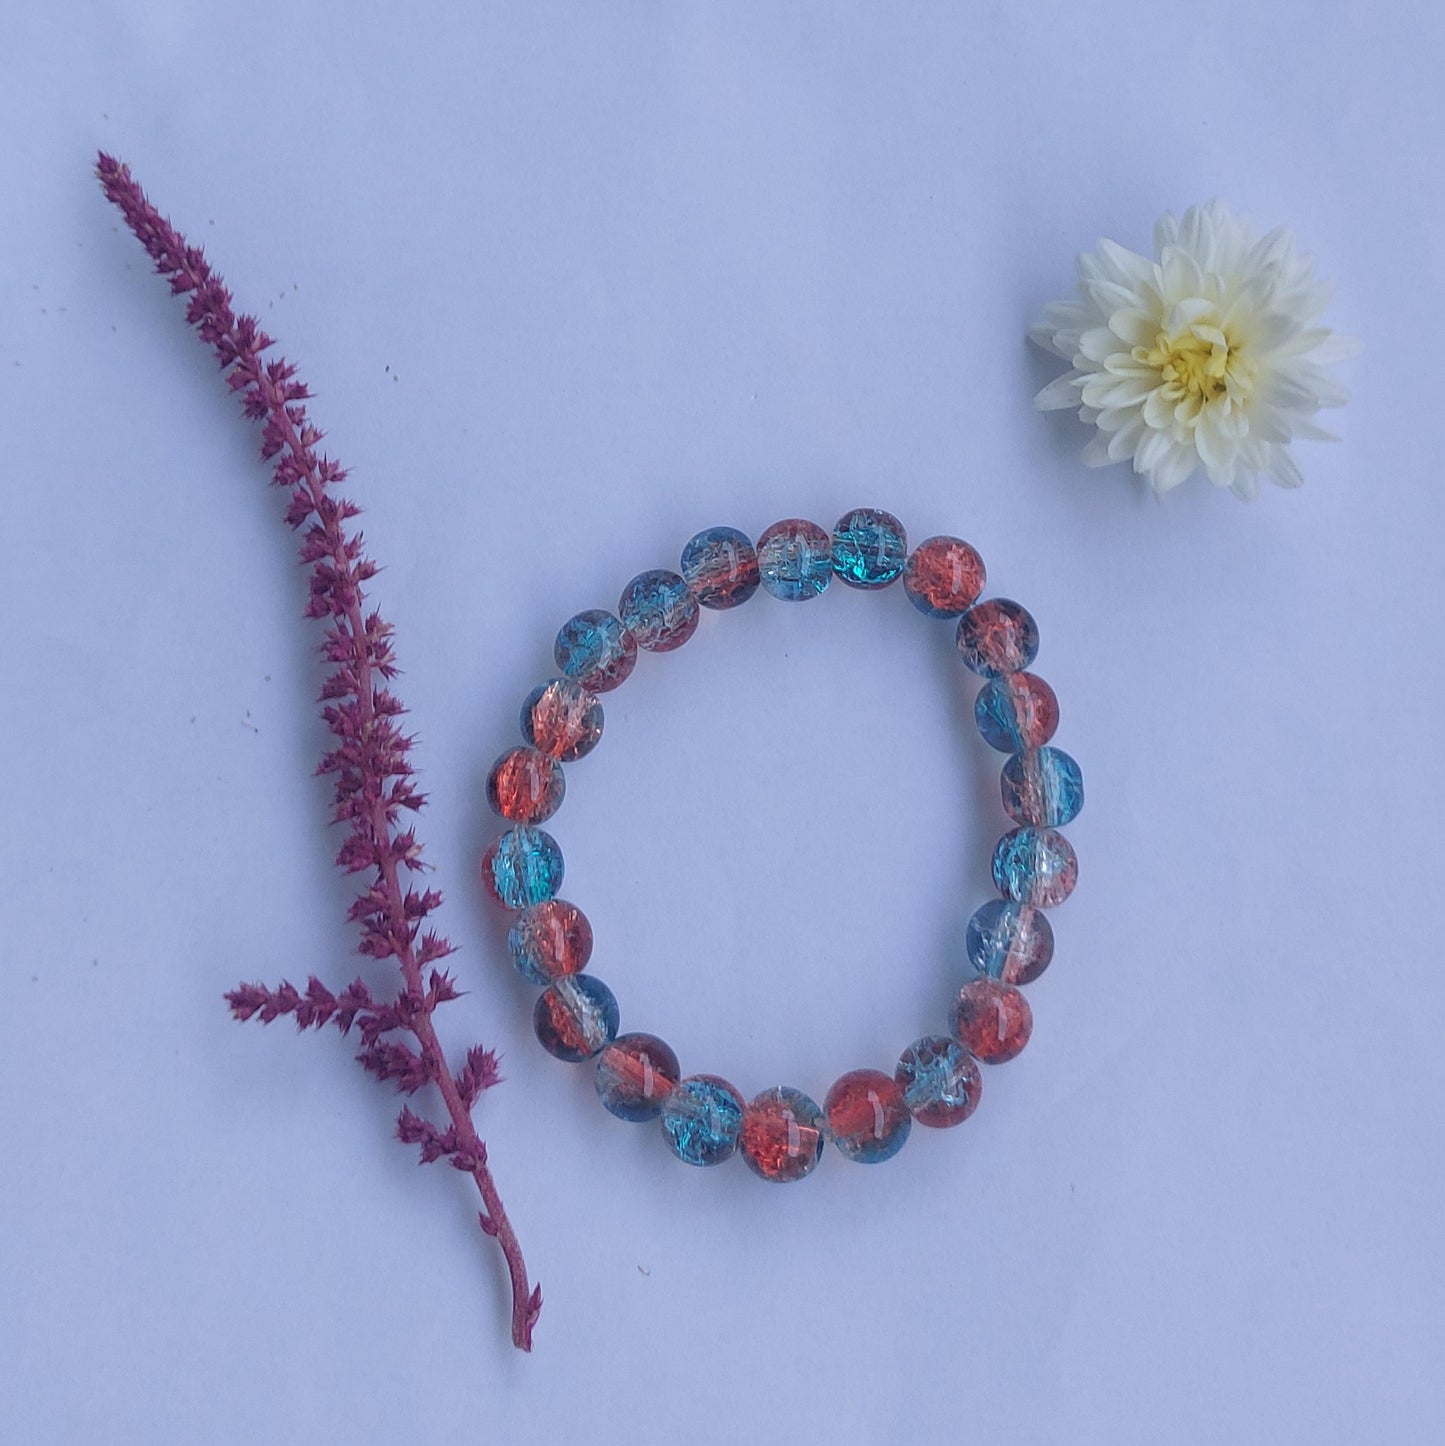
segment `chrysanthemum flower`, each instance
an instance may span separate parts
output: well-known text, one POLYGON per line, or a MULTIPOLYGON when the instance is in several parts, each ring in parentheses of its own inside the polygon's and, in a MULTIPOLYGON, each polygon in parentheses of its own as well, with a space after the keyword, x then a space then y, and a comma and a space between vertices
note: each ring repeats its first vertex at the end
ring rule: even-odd
POLYGON ((1320 408, 1344 405, 1348 394, 1323 368, 1354 353, 1357 344, 1320 324, 1331 290, 1315 277, 1313 257, 1299 255, 1291 234, 1280 227, 1261 238, 1253 224, 1218 201, 1187 210, 1181 222, 1166 213, 1155 226, 1156 261, 1104 239, 1077 259, 1079 299, 1051 304, 1030 337, 1070 362, 1072 369, 1039 391, 1034 402, 1041 409, 1077 408, 1080 418, 1098 429, 1083 451, 1086 464, 1100 466, 1128 459, 1158 494, 1174 488, 1201 466, 1213 483, 1252 500, 1261 476, 1289 488, 1304 480, 1289 448, 1295 437, 1335 440, 1313 420, 1320 408))

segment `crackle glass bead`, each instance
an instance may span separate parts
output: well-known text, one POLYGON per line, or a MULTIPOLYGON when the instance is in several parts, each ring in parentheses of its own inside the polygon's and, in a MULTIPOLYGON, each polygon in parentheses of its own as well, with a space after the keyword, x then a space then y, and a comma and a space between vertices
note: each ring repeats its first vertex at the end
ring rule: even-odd
POLYGON ((963 986, 952 1007, 951 1022, 954 1032, 967 1050, 983 1063, 1001 1063, 1012 1059, 1021 1052, 1030 1037, 1032 1026, 1031 1008, 1023 994, 1015 987, 990 978, 978 978, 963 986))
POLYGON ((894 1076, 870 1069, 858 1069, 842 1075, 828 1091, 824 1105, 829 1131, 836 1145, 846 1158, 858 1163, 871 1164, 888 1160, 901 1149, 911 1131, 912 1117, 905 1102, 904 1089, 894 1076))
POLYGON ((635 666, 637 655, 637 642, 616 616, 603 610, 592 609, 581 612, 567 621, 558 632, 554 646, 554 658, 558 667, 565 676, 593 693, 609 691, 624 682, 635 666))
POLYGON ((483 883, 493 899, 507 909, 520 910, 554 896, 562 881, 564 866, 562 854, 555 840, 543 830, 529 825, 519 825, 502 834, 489 845, 483 856, 481 870, 483 883))
POLYGON ((831 541, 833 571, 846 585, 861 589, 876 589, 891 585, 902 573, 908 556, 906 533, 901 522, 891 514, 877 509, 861 508, 845 514, 835 526, 831 541))
POLYGON ((542 1046, 555 1057, 569 1063, 580 1062, 601 1052, 616 1037, 619 1021, 618 1005, 612 991, 596 977, 588 974, 566 975, 552 982, 538 998, 534 1010, 534 1031, 542 1046))
POLYGON ((716 1165, 731 1157, 737 1145, 744 1117, 744 1105, 740 1093, 727 1081, 713 1075, 699 1075, 681 1079, 662 1102, 660 1119, 664 1136, 673 1154, 686 1163, 698 1166, 716 1165))
POLYGON ((956 537, 938 536, 926 540, 915 549, 905 565, 902 579, 905 593, 916 608, 926 616, 937 618, 957 617, 976 601, 986 581, 986 572, 982 558, 970 544, 956 537))
POLYGON ((695 633, 700 615, 697 600, 679 574, 663 569, 653 569, 637 575, 624 587, 617 611, 623 624, 642 649, 655 652, 668 652, 681 646, 695 633))
POLYGON ((487 800, 494 812, 511 821, 532 824, 539 823, 551 817, 561 804, 565 793, 565 778, 561 765, 545 753, 531 746, 513 748, 496 760, 487 777, 485 788, 487 800))
POLYGON ((1070 755, 1056 748, 1046 746, 1015 754, 1004 765, 1001 776, 1002 801, 1006 813, 1020 823, 1055 827, 1069 824, 1082 809, 1084 798, 1082 776, 1078 764, 1070 755))
POLYGON ((1074 850, 1066 838, 1052 828, 1027 825, 1006 834, 997 844, 992 862, 993 876, 998 888, 1006 897, 1042 908, 1057 906, 1071 894, 1077 881, 1078 864, 1074 850))
POLYGON ((817 524, 801 519, 788 519, 771 525, 760 537, 757 547, 761 585, 773 596, 788 601, 808 600, 822 593, 827 587, 832 575, 831 546, 829 536, 817 524))
POLYGON ((760 585, 758 556, 749 538, 736 528, 717 526, 698 533, 686 545, 681 556, 681 574, 700 605, 714 609, 730 609, 748 601, 760 585))
POLYGON ((976 1108, 982 1093, 982 1075, 975 1060, 957 1039, 942 1035, 931 1035, 918 1040, 902 1053, 895 1071, 895 1078, 903 1093, 904 1102, 916 1123, 933 1128, 947 1128, 963 1122, 976 1108))
POLYGON ((572 762, 590 753, 602 735, 604 720, 603 706, 592 693, 571 679, 552 679, 537 687, 529 694, 522 707, 520 721, 522 734, 529 744, 561 762, 572 762))
POLYGON ((987 902, 974 912, 966 928, 965 946, 968 957, 977 972, 1010 984, 1024 984, 1033 981, 1048 967, 1054 953, 1054 938, 1051 924, 1043 910, 1012 899, 995 899, 987 902))
POLYGON ((664 1100, 677 1083, 680 1072, 677 1056, 666 1043, 651 1034, 636 1032, 618 1036, 601 1053, 598 1059, 595 1084, 599 1098, 610 1113, 626 1121, 641 1122, 653 1119, 660 1114, 664 1100))
POLYGON ((527 907, 514 920, 508 932, 507 943, 514 963, 521 974, 531 982, 544 986, 563 976, 580 973, 586 966, 592 951, 593 935, 589 920, 575 904, 554 898, 527 907))
POLYGON ((1059 705, 1053 689, 1045 680, 1028 671, 1019 671, 992 678, 980 689, 975 702, 975 719, 985 742, 994 749, 1009 753, 1043 746, 1054 734, 1059 724, 1059 705))
POLYGON ((779 1183, 795 1182, 810 1173, 819 1162, 827 1137, 826 1118, 817 1103, 801 1091, 788 1087, 774 1087, 759 1094, 746 1105, 739 1139, 744 1159, 750 1168, 763 1179, 779 1183))
POLYGON ((994 598, 973 605, 960 616, 956 637, 958 650, 967 667, 984 677, 990 678, 1026 669, 1037 655, 1039 640, 1037 625, 1031 615, 1020 604, 1004 598, 994 598))

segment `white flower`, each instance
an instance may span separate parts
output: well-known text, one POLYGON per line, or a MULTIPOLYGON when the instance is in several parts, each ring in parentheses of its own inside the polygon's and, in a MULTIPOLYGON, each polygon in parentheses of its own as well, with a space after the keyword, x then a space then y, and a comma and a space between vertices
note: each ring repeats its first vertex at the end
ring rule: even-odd
POLYGON ((1168 213, 1155 226, 1156 261, 1107 240, 1077 258, 1079 299, 1049 305, 1030 337, 1069 361, 1073 369, 1043 388, 1034 399, 1040 409, 1078 408, 1080 418, 1098 428, 1083 454, 1091 467, 1132 459, 1134 468, 1160 494, 1180 484, 1202 465, 1211 482, 1251 500, 1261 475, 1289 488, 1304 480, 1288 446, 1295 437, 1335 440, 1312 419, 1319 408, 1344 405, 1348 394, 1321 368, 1353 354, 1357 344, 1319 324, 1331 290, 1314 276, 1314 258, 1299 255, 1290 232, 1279 228, 1261 238, 1252 223, 1217 201, 1187 210, 1181 223, 1168 213))

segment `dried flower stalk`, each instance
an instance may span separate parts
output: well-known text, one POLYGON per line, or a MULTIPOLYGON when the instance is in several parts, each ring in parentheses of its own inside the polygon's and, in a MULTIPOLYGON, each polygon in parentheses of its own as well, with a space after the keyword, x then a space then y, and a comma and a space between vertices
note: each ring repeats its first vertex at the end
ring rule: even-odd
POLYGON ((214 349, 230 389, 238 393, 247 416, 263 424, 262 457, 274 464, 274 482, 291 490, 286 519, 293 529, 305 527, 300 559, 311 568, 308 617, 328 622, 322 652, 332 669, 322 689, 323 715, 337 742, 317 770, 335 778, 335 820, 349 827, 336 861, 345 872, 372 874, 349 914, 361 927, 360 953, 397 962, 403 986, 393 999, 377 999, 360 978, 335 994, 313 976, 303 992, 292 985, 242 984, 225 996, 237 1020, 293 1018, 299 1030, 334 1025, 345 1035, 355 1027, 363 1046, 356 1058, 370 1074, 410 1096, 429 1083, 438 1090, 450 1121, 444 1129, 403 1106, 396 1134, 428 1163, 443 1159, 473 1178, 482 1198, 481 1229, 496 1239, 506 1260, 512 1291, 512 1341, 528 1351, 541 1303, 541 1287, 531 1288, 520 1247, 498 1193, 471 1112, 482 1092, 500 1081, 495 1052, 474 1046, 460 1071, 452 1073, 434 1029, 433 1014, 438 1004, 458 997, 454 980, 438 965, 455 947, 424 923, 441 903, 441 893, 402 882, 425 867, 415 832, 400 826, 401 815, 424 805, 408 759, 412 741, 397 725, 403 708, 388 686, 396 674, 390 626, 366 607, 363 586, 378 570, 363 552, 361 535, 346 527, 360 509, 328 490, 347 476, 342 466, 316 450, 323 434, 307 419, 307 390, 285 359, 262 361, 273 342, 250 315, 235 315, 231 294, 203 257, 153 206, 124 164, 101 152, 96 170, 106 197, 117 206, 174 293, 188 295, 187 320, 214 349))

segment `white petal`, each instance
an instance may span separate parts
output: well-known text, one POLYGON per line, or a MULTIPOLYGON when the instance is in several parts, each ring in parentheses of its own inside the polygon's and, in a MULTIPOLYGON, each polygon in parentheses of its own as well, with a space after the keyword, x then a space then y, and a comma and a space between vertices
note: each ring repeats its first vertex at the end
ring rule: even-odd
POLYGON ((1097 244, 1096 253, 1108 269, 1105 274, 1111 279, 1133 287, 1151 277, 1153 268, 1152 262, 1148 258, 1129 250, 1106 238, 1102 238, 1097 244))
POLYGON ((1086 378, 1078 371, 1069 371, 1046 385, 1034 396, 1035 408, 1042 411, 1074 408, 1080 402, 1080 387, 1086 378))
POLYGON ((1107 450, 1110 459, 1117 462, 1126 460, 1132 455, 1147 431, 1141 416, 1136 415, 1121 428, 1109 437, 1107 450))
MULTIPOLYGON (((1341 439, 1338 435, 1319 425, 1307 417, 1301 418, 1297 417, 1292 420, 1289 430, 1295 437, 1311 440, 1337 442, 1341 439)), ((1270 439, 1287 441, 1291 439, 1287 436, 1282 439, 1270 439)))
POLYGON ((1180 443, 1171 447, 1159 463, 1150 472, 1150 482, 1156 492, 1161 495, 1180 485, 1196 470, 1197 457, 1191 448, 1180 443))
POLYGON ((1108 356, 1121 350, 1120 340, 1106 327, 1102 326, 1092 328, 1081 335, 1079 342, 1079 354, 1090 361, 1103 362, 1108 356))
POLYGON ((1184 298, 1199 297, 1205 289, 1203 275, 1200 268, 1191 255, 1181 247, 1172 247, 1161 253, 1160 265, 1162 270, 1163 294, 1166 302, 1176 302, 1184 298))
POLYGON ((1217 308, 1213 302, 1196 295, 1188 295, 1170 305, 1164 316, 1164 330, 1171 335, 1176 335, 1204 320, 1217 318, 1217 308))
POLYGON ((1117 308, 1108 318, 1108 329, 1129 347, 1150 345, 1158 334, 1159 328, 1158 318, 1146 310, 1137 306, 1117 308))
POLYGON ((1102 437, 1094 435, 1086 444, 1083 450, 1083 460, 1087 466, 1095 468, 1108 465, 1114 460, 1110 455, 1102 437))
POLYGON ((1303 475, 1287 447, 1275 446, 1272 452, 1269 474, 1272 480, 1285 487, 1292 488, 1302 485, 1304 480, 1303 475))
POLYGON ((1029 328, 1027 335, 1030 341, 1041 348, 1060 356, 1067 360, 1072 358, 1077 346, 1077 335, 1053 330, 1045 323, 1038 323, 1029 328))
POLYGON ((1345 334, 1335 333, 1329 335, 1328 339, 1317 344, 1309 353, 1309 360, 1317 365, 1331 365, 1350 359, 1359 354, 1363 346, 1362 342, 1359 338, 1345 334))
POLYGON ((1111 407, 1099 412, 1096 423, 1100 430, 1108 432, 1115 432, 1126 426, 1141 414, 1138 407, 1111 407))
POLYGON ((1117 377, 1109 373, 1105 373, 1090 380, 1085 389, 1085 398, 1091 405, 1103 408, 1135 408, 1141 405, 1157 387, 1157 378, 1150 374, 1117 377))
POLYGON ((1152 473, 1170 452, 1172 444, 1168 435, 1162 431, 1150 430, 1135 452, 1135 468, 1137 472, 1152 473))
POLYGON ((1231 438, 1226 438, 1221 432, 1211 408, 1205 408, 1194 431, 1194 441, 1198 454, 1213 478, 1216 472, 1225 469, 1232 471, 1236 449, 1231 438))
POLYGON ((1162 387, 1152 392, 1143 406, 1143 419, 1150 428, 1161 430, 1171 427, 1174 421, 1175 402, 1162 387))
POLYGON ((1259 440, 1273 444, 1288 444, 1297 429, 1297 423, 1286 421, 1284 414, 1273 408, 1262 407, 1257 412, 1252 430, 1259 440))
POLYGON ((1090 283, 1087 289, 1090 297, 1099 315, 1106 318, 1115 311, 1122 308, 1137 307, 1140 299, 1137 290, 1111 280, 1100 279, 1090 283))

